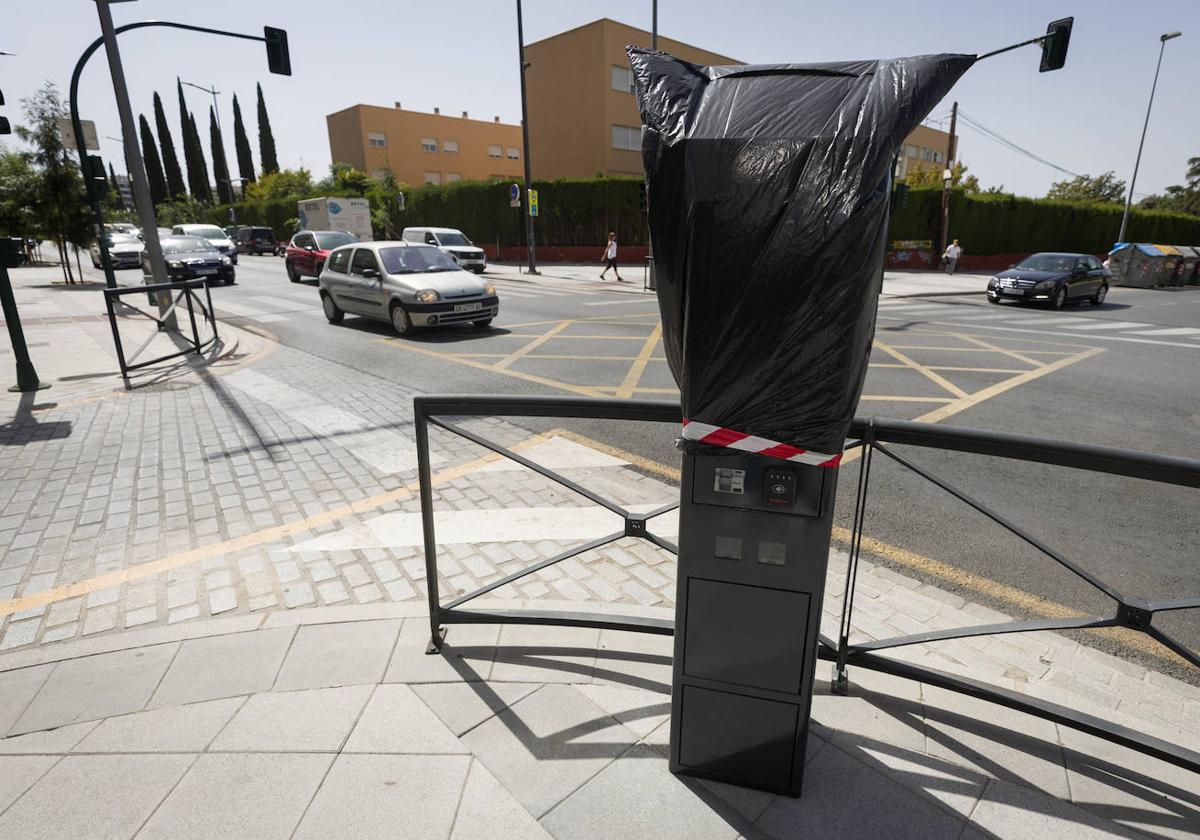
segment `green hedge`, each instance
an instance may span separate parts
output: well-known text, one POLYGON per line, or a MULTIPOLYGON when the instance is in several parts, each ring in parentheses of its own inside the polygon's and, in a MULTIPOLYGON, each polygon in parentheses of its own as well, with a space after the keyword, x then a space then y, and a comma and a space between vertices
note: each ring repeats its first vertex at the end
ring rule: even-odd
MULTIPOLYGON (((1104 253, 1112 246, 1123 212, 1122 206, 968 193, 956 189, 951 196, 951 238, 958 238, 969 254, 992 254, 1052 250, 1104 253)), ((609 231, 616 231, 622 244, 647 244, 648 233, 642 199, 642 182, 628 177, 536 182, 540 214, 534 226, 538 245, 587 246, 605 242, 609 231)), ((406 226, 443 226, 461 229, 477 243, 506 246, 525 244, 524 210, 509 207, 509 182, 466 182, 415 188, 406 192, 406 210, 391 213, 395 232, 406 226)), ((1200 244, 1200 217, 1177 213, 1134 209, 1126 233, 1132 241, 1184 244, 1200 244)), ((909 190, 907 204, 892 214, 888 240, 937 239, 942 190, 936 188, 909 190)), ((271 226, 281 239, 291 237, 299 197, 235 205, 239 224, 271 226)), ((229 223, 227 205, 204 209, 202 220, 223 226, 229 223)), ((373 207, 377 237, 385 235, 380 223, 389 208, 373 207)))
MULTIPOLYGON (((949 237, 958 239, 968 254, 993 254, 1056 250, 1100 254, 1110 249, 1120 228, 1123 207, 1119 205, 1038 199, 990 194, 968 194, 956 189, 951 195, 949 237)), ((1127 240, 1177 245, 1200 243, 1200 217, 1177 213, 1133 209, 1127 229, 1127 240)), ((941 204, 941 189, 910 190, 906 206, 894 212, 889 227, 889 240, 937 239, 941 204)))

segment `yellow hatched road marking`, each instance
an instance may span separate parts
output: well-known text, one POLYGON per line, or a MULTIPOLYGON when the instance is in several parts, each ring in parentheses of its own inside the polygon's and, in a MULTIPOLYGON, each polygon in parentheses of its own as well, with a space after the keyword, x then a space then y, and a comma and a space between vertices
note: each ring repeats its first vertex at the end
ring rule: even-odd
POLYGON ((570 321, 562 321, 542 335, 505 357, 494 366, 498 371, 508 368, 511 364, 559 334, 570 325, 570 321))
POLYGON ((629 369, 623 382, 616 391, 616 397, 621 398, 630 398, 639 383, 647 365, 662 335, 662 325, 658 323, 647 338, 640 352, 629 369))
POLYGON ((908 365, 956 397, 961 398, 968 396, 966 392, 940 375, 883 342, 876 337, 875 345, 901 362, 908 365))

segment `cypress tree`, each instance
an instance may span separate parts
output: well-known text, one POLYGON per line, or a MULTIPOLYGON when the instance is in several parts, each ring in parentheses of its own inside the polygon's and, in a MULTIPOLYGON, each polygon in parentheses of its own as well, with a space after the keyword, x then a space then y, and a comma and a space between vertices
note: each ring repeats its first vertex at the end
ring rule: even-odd
POLYGON ((182 173, 159 94, 155 92, 153 97, 155 120, 159 141, 162 151, 162 171, 165 176, 168 194, 173 198, 181 198, 187 195, 182 173))
POLYGON ((233 100, 235 143, 239 175, 244 180, 243 184, 256 181, 250 145, 247 138, 238 100, 235 93, 233 100))
POLYGON ((156 205, 166 200, 169 194, 167 185, 153 134, 144 115, 139 114, 139 128, 142 154, 147 174, 152 202, 156 205))
POLYGON ((221 203, 232 204, 234 200, 227 164, 225 157, 221 133, 217 125, 214 110, 210 107, 209 111, 210 121, 210 145, 213 162, 213 172, 216 184, 218 199, 221 203))
POLYGON ((194 115, 188 113, 188 128, 189 142, 192 146, 195 163, 195 183, 192 187, 193 196, 201 203, 212 203, 213 198, 211 188, 208 168, 194 115))
POLYGON ((276 153, 275 143, 260 83, 257 88, 257 110, 260 152, 260 160, 263 174, 278 172, 279 168, 276 153))

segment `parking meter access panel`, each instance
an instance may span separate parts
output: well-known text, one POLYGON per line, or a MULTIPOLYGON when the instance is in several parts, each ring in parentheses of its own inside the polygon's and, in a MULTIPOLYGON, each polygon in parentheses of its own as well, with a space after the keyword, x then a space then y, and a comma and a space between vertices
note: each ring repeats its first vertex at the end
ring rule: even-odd
POLYGON ((671 770, 798 796, 801 788, 823 591, 828 559, 836 470, 804 465, 744 453, 712 454, 686 453, 681 491, 678 587, 672 703, 671 770))

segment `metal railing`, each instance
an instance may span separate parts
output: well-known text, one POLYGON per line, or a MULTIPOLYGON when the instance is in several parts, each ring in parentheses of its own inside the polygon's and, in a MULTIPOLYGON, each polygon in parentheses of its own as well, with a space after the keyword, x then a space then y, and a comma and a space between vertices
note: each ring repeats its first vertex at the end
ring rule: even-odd
POLYGON ((131 388, 130 372, 192 353, 200 354, 219 339, 209 286, 204 279, 191 280, 103 289, 105 302, 123 380, 127 389, 131 388), (155 322, 155 328, 130 357, 126 356, 118 324, 118 306, 124 310, 121 314, 135 314, 155 322), (138 362, 136 360, 158 335, 163 333, 172 333, 178 336, 186 346, 173 352, 138 362), (140 309, 124 301, 122 297, 136 294, 149 294, 152 298, 157 294, 170 295, 170 304, 161 314, 155 315, 140 309), (180 302, 185 302, 191 329, 190 337, 182 330, 170 328, 180 302), (196 317, 196 307, 211 333, 202 340, 196 317), (194 290, 203 287, 205 300, 199 299, 194 290))
MULTIPOLYGON (((1152 622, 1157 614, 1200 608, 1200 597, 1150 601, 1126 595, 986 505, 893 449, 892 445, 984 455, 1121 476, 1184 487, 1200 488, 1200 461, 1083 444, 1051 441, 1032 437, 893 420, 855 420, 846 449, 861 449, 847 569, 837 640, 820 635, 817 655, 835 664, 834 690, 848 688, 847 668, 852 665, 901 676, 996 703, 1100 737, 1200 773, 1200 753, 1074 709, 966 677, 889 658, 881 653, 907 646, 987 635, 1123 627, 1151 637, 1198 669, 1200 656, 1152 622), (850 641, 856 579, 861 554, 873 459, 876 452, 952 495, 1110 598, 1114 608, 1107 614, 1014 621, 948 629, 855 643, 850 641)), ((672 621, 543 610, 471 610, 461 608, 472 600, 554 564, 626 537, 639 537, 677 555, 676 545, 649 532, 646 521, 678 507, 674 502, 645 514, 635 514, 551 469, 441 417, 513 417, 616 420, 680 423, 680 406, 670 403, 609 399, 483 396, 479 397, 416 397, 414 405, 431 634, 430 654, 439 651, 445 625, 457 623, 514 623, 565 625, 673 635, 672 621), (431 424, 516 462, 623 517, 624 528, 562 552, 442 604, 439 590, 428 429, 431 424)))

